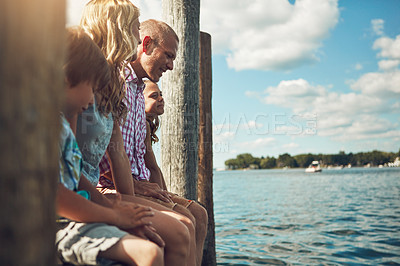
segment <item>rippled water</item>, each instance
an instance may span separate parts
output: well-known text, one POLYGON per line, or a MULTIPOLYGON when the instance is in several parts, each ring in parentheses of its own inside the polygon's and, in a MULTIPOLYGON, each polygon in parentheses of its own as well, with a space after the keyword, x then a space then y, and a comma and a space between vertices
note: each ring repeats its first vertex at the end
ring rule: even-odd
POLYGON ((339 170, 325 170, 321 173, 305 174, 303 169, 285 170, 224 171, 214 173, 214 208, 215 214, 217 261, 218 265, 263 265, 267 264, 284 265, 400 265, 400 168, 352 168, 339 170))

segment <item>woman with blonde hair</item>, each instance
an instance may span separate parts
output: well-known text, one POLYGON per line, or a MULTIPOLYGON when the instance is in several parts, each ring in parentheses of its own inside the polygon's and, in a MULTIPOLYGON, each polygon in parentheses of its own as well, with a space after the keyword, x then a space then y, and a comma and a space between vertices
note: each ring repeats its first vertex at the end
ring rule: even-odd
POLYGON ((100 105, 105 108, 106 113, 111 112, 114 118, 121 121, 126 114, 127 109, 123 101, 125 95, 124 91, 125 77, 124 71, 129 63, 136 59, 136 51, 140 40, 139 33, 139 28, 140 24, 139 19, 140 12, 138 8, 132 4, 129 0, 93 0, 86 5, 80 23, 82 28, 90 35, 94 42, 98 44, 106 58, 110 66, 112 74, 112 83, 102 96, 100 105))
MULTIPOLYGON (((79 116, 77 130, 77 138, 78 144, 83 154, 83 173, 89 181, 86 186, 96 185, 99 179, 102 157, 106 155, 115 179, 116 190, 122 194, 122 200, 153 207, 155 213, 153 217, 143 219, 150 221, 157 232, 165 242, 164 257, 166 265, 188 265, 190 247, 194 237, 190 232, 194 232, 194 226, 190 220, 158 204, 134 196, 134 188, 131 173, 129 160, 126 154, 119 125, 123 122, 127 112, 127 107, 125 103, 125 82, 130 73, 126 67, 129 62, 136 59, 137 46, 139 42, 139 10, 128 0, 92 0, 85 7, 81 21, 81 26, 102 50, 111 69, 111 84, 105 92, 97 95, 95 99, 96 103, 79 116)), ((142 230, 138 236, 151 239, 154 231, 146 225, 148 230, 142 230)), ((115 194, 108 194, 104 200, 115 199, 115 194)))

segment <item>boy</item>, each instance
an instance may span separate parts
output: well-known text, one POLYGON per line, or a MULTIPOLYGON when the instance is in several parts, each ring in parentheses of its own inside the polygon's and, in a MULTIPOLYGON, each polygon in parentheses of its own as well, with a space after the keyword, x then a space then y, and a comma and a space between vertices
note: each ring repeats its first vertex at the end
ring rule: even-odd
POLYGON ((82 162, 82 156, 75 139, 74 133, 76 126, 77 115, 93 104, 93 88, 101 89, 108 85, 110 78, 110 72, 108 64, 101 51, 93 41, 80 28, 70 28, 67 33, 67 61, 64 67, 66 75, 66 99, 61 117, 62 125, 60 147, 60 176, 56 201, 58 215, 66 218, 58 219, 58 230, 56 236, 57 253, 62 261, 78 265, 94 265, 108 263, 112 260, 132 265, 163 265, 163 248, 163 242, 155 232, 151 233, 143 229, 149 226, 142 218, 152 216, 154 212, 149 208, 130 203, 121 202, 120 197, 112 203, 99 193, 95 188, 91 189, 85 177, 81 176, 82 162), (152 242, 127 233, 123 230, 144 234, 158 244, 152 242), (77 191, 81 187, 84 187, 90 191, 77 191))

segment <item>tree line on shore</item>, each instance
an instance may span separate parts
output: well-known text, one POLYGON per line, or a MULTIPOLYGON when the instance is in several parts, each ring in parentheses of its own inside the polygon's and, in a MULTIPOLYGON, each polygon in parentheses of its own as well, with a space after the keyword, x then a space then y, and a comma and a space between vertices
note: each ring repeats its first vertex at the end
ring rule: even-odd
POLYGON ((249 153, 240 154, 234 159, 229 159, 225 161, 226 168, 234 170, 250 168, 257 169, 267 169, 288 167, 293 168, 304 168, 309 166, 312 161, 319 161, 326 166, 345 166, 349 165, 358 167, 368 165, 374 166, 383 165, 394 161, 396 157, 400 157, 400 148, 398 153, 389 152, 385 152, 374 150, 371 152, 348 153, 347 155, 344 151, 341 151, 337 154, 301 154, 293 156, 287 153, 279 155, 278 158, 267 156, 268 157, 261 156, 260 158, 254 157, 249 153))

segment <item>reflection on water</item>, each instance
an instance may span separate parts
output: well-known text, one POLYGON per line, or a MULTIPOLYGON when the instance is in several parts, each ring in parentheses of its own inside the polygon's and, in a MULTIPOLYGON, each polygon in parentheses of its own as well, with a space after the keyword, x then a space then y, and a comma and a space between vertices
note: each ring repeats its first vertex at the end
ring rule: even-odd
POLYGON ((376 168, 362 169, 352 168, 340 170, 326 170, 321 173, 308 174, 301 170, 267 170, 214 172, 214 204, 216 231, 217 265, 317 265, 400 265, 400 168, 376 168))

